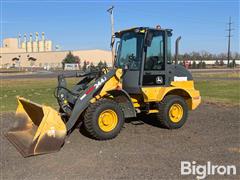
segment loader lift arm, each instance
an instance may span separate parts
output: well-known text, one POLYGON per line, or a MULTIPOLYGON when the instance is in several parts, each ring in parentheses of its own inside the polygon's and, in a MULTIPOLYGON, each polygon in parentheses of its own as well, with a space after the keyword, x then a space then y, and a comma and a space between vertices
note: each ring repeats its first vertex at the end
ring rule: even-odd
POLYGON ((70 116, 73 106, 75 103, 81 91, 87 88, 87 84, 93 80, 99 72, 92 72, 82 73, 76 72, 72 72, 70 73, 58 75, 58 85, 55 89, 54 95, 58 102, 60 108, 60 112, 63 113, 64 113, 64 115, 70 116), (74 86, 72 90, 68 89, 67 87, 67 83, 66 78, 75 78, 73 77, 78 77, 83 78, 74 86))
POLYGON ((60 75, 58 78, 58 87, 56 88, 55 95, 58 101, 61 111, 62 109, 61 115, 65 117, 64 119, 66 119, 66 115, 67 117, 66 123, 67 131, 69 131, 73 128, 83 111, 89 106, 90 102, 90 101, 104 85, 105 81, 106 82, 113 77, 116 73, 116 69, 112 69, 114 70, 111 70, 107 73, 102 73, 102 71, 99 72, 99 71, 81 74, 77 73, 73 73, 64 75, 60 75), (85 77, 77 83, 78 84, 74 86, 72 90, 67 89, 66 86, 66 82, 65 78, 69 78, 72 77, 85 77))

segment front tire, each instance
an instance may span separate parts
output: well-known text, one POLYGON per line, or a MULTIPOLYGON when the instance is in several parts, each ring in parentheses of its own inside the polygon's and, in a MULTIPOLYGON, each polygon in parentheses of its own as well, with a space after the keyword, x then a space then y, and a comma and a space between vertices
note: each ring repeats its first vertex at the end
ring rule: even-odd
POLYGON ((158 112, 157 117, 160 122, 165 128, 172 129, 177 129, 183 126, 185 123, 187 119, 188 113, 188 107, 186 102, 185 99, 179 96, 175 95, 169 95, 165 97, 164 97, 163 101, 158 104, 159 114, 158 112))
POLYGON ((123 126, 124 122, 124 116, 122 111, 119 105, 114 101, 110 99, 102 99, 90 105, 87 109, 84 116, 84 124, 85 128, 92 138, 99 140, 105 140, 115 138, 120 132, 123 126))

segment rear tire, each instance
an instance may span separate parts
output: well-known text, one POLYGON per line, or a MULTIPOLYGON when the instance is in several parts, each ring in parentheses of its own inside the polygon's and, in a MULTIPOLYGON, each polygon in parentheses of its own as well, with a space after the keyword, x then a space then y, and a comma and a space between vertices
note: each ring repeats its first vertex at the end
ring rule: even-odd
POLYGON ((84 116, 84 125, 86 130, 89 134, 89 135, 95 139, 100 140, 104 140, 111 139, 117 136, 120 132, 123 126, 124 122, 124 116, 122 111, 119 105, 114 101, 110 99, 102 99, 90 105, 87 109, 84 116))
POLYGON ((162 125, 166 128, 171 129, 175 129, 179 128, 183 126, 187 119, 188 113, 188 107, 186 102, 185 99, 179 96, 175 95, 169 95, 165 97, 164 97, 163 101, 158 104, 158 108, 159 112, 157 115, 157 117, 161 124, 162 125))

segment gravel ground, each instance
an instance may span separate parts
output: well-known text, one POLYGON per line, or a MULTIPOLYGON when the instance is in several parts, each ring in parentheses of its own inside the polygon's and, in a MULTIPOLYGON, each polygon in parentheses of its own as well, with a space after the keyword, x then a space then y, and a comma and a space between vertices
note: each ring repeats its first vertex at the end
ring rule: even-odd
POLYGON ((67 140, 63 148, 59 152, 46 155, 42 155, 28 158, 23 158, 16 150, 6 139, 3 135, 14 121, 14 117, 13 113, 6 113, 2 114, 1 123, 1 179, 62 179, 161 179, 196 179, 196 176, 180 176, 180 164, 181 160, 188 161, 197 161, 198 164, 205 164, 210 160, 212 164, 225 165, 233 164, 237 166, 237 176, 208 176, 208 179, 240 179, 239 172, 240 168, 240 151, 239 120, 240 118, 239 107, 232 107, 210 104, 202 104, 196 111, 190 112, 188 121, 183 128, 176 130, 169 130, 158 127, 153 118, 146 117, 141 119, 146 123, 141 123, 140 118, 134 119, 134 123, 125 123, 125 127, 116 139, 108 141, 101 142, 90 139, 82 134, 76 129, 67 140))

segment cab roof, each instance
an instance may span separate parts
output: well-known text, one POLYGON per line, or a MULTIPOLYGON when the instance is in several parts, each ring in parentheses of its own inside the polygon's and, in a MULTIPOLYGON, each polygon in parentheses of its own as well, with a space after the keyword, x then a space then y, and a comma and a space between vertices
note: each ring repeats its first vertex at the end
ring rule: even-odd
POLYGON ((134 27, 132 28, 127 29, 120 31, 116 32, 115 35, 117 37, 121 37, 121 35, 127 32, 138 32, 142 33, 140 32, 144 33, 149 30, 158 31, 167 31, 171 33, 172 31, 172 29, 155 28, 145 27, 134 27))

